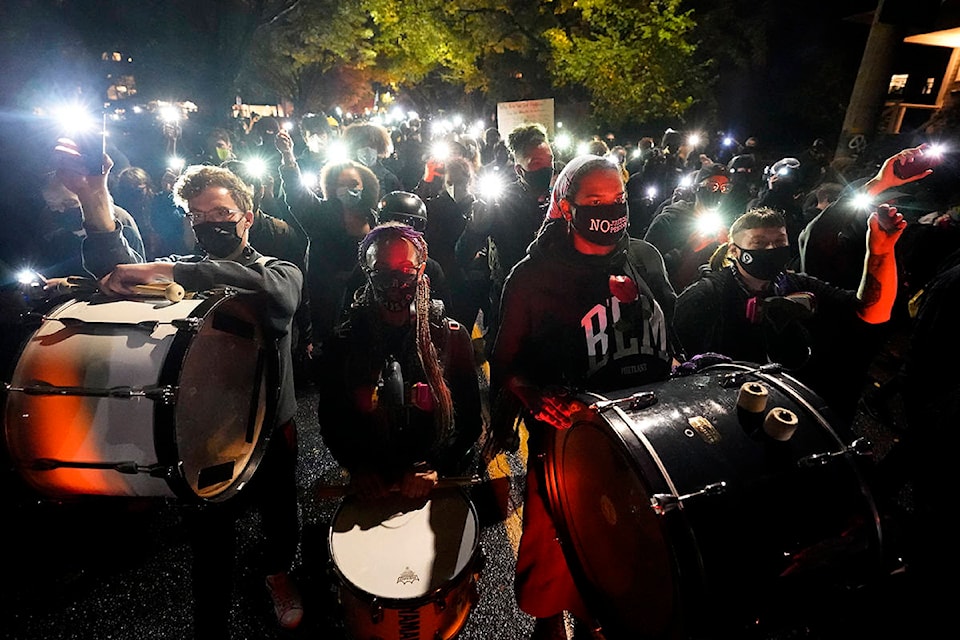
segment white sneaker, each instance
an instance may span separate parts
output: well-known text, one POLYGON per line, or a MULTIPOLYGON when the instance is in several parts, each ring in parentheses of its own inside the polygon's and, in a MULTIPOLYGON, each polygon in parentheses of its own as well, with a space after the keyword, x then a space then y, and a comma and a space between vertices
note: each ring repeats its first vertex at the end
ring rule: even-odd
POLYGON ((266 585, 272 599, 276 616, 281 627, 285 629, 295 629, 301 622, 303 615, 303 608, 300 594, 296 586, 285 571, 266 577, 266 585))

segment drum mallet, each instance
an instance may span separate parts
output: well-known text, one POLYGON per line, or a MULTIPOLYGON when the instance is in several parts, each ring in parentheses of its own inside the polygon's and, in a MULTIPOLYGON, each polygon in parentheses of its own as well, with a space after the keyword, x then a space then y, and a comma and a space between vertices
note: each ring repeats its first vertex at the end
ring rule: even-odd
POLYGON ((161 296, 172 302, 179 302, 185 297, 185 289, 179 284, 175 282, 170 283, 153 283, 134 285, 133 289, 138 294, 146 296, 157 297, 161 296))

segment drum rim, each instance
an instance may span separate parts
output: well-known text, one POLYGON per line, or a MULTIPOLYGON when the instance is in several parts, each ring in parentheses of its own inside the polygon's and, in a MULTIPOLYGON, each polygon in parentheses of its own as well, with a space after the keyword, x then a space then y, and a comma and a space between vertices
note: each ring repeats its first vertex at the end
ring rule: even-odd
MULTIPOLYGON (((269 340, 254 306, 251 311, 257 320, 257 330, 264 341, 259 355, 264 359, 263 374, 263 384, 266 388, 265 411, 260 437, 242 470, 228 486, 213 496, 205 497, 193 491, 189 480, 184 476, 182 460, 177 442, 176 403, 156 403, 154 410, 154 444, 159 463, 174 471, 165 478, 174 494, 185 502, 195 504, 218 503, 228 501, 241 491, 252 478, 262 459, 273 431, 279 395, 270 392, 271 388, 278 387, 279 379, 280 360, 275 341, 269 340)), ((196 332, 178 327, 158 377, 158 384, 175 386, 179 390, 184 363, 189 356, 196 332)), ((206 299, 194 308, 186 318, 210 319, 218 307, 235 302, 242 305, 243 296, 233 289, 221 288, 204 292, 206 299)))
MULTIPOLYGON (((764 381, 803 410, 806 418, 816 421, 820 436, 831 452, 841 452, 850 481, 845 487, 861 513, 872 516, 873 522, 865 521, 863 533, 871 542, 862 557, 869 564, 878 565, 883 555, 883 530, 876 503, 862 469, 850 447, 851 441, 843 436, 855 436, 851 428, 848 434, 843 428, 846 423, 835 419, 829 407, 816 392, 783 371, 757 371, 760 365, 748 362, 731 362, 706 367, 695 375, 716 375, 721 372, 753 372, 749 378, 764 381)), ((695 527, 682 509, 676 509, 662 515, 660 527, 671 555, 674 582, 676 631, 683 633, 708 630, 704 628, 705 621, 699 620, 690 606, 696 607, 699 598, 709 597, 710 573, 703 564, 704 558, 699 537, 703 526, 695 527)), ((567 519, 560 517, 555 519, 563 550, 574 576, 582 580, 584 598, 594 612, 604 614, 597 619, 600 624, 620 621, 618 609, 605 606, 604 593, 590 581, 584 579, 585 573, 579 550, 572 542, 567 519)), ((617 409, 615 419, 599 418, 609 422, 609 433, 601 434, 616 446, 633 470, 648 468, 631 453, 631 445, 624 442, 620 428, 629 427, 629 422, 623 424, 625 414, 617 409)), ((542 466, 551 509, 556 509, 554 501, 559 490, 558 480, 549 478, 549 473, 559 473, 558 462, 549 456, 556 456, 556 438, 563 438, 563 433, 551 434, 542 466)), ((649 450, 641 437, 636 445, 648 455, 656 453, 649 450)), ((638 480, 649 488, 651 479, 639 473, 638 480)), ((655 384, 637 386, 629 391, 655 388, 655 384)), ((630 630, 623 625, 612 625, 611 631, 630 630)), ((592 393, 593 398, 606 399, 602 394, 592 393)))
MULTIPOLYGON (((667 554, 672 582, 671 587, 673 611, 671 618, 674 628, 684 623, 683 609, 687 600, 683 578, 693 562, 699 569, 699 575, 703 575, 699 550, 690 524, 680 510, 659 517, 658 528, 667 554), (683 535, 669 536, 677 528, 683 535), (693 555, 693 560, 685 559, 683 555, 693 555)), ((612 611, 606 604, 605 595, 588 579, 585 564, 580 556, 578 545, 574 544, 567 518, 555 514, 552 518, 561 542, 561 549, 576 582, 587 587, 582 589, 583 597, 591 611, 601 611, 605 614, 597 618, 602 627, 608 620, 607 613, 612 611)), ((632 470, 637 480, 651 496, 654 490, 635 456, 630 455, 633 448, 640 448, 648 458, 666 487, 673 487, 666 469, 658 461, 658 455, 644 438, 638 437, 635 447, 626 442, 618 429, 612 429, 613 437, 607 436, 619 445, 619 452, 632 470)), ((565 431, 547 430, 546 454, 542 459, 540 466, 548 499, 548 505, 552 514, 564 513, 560 501, 558 479, 559 471, 554 455, 559 440, 565 438, 572 429, 577 428, 575 424, 565 431)), ((621 411, 613 410, 622 427, 629 428, 621 411)), ((610 398, 597 392, 587 392, 596 401, 604 401, 610 398)))
POLYGON ((479 519, 473 502, 462 488, 437 489, 437 492, 450 491, 464 499, 472 516, 476 532, 470 557, 462 569, 448 579, 445 584, 415 598, 391 598, 375 595, 357 585, 347 578, 338 566, 333 556, 332 549, 334 531, 333 524, 347 500, 353 499, 351 495, 343 498, 334 512, 327 538, 327 545, 330 567, 338 579, 340 588, 348 588, 355 597, 366 603, 381 603, 387 608, 393 609, 408 608, 429 602, 462 586, 477 582, 475 577, 464 580, 470 574, 477 575, 483 566, 479 519))

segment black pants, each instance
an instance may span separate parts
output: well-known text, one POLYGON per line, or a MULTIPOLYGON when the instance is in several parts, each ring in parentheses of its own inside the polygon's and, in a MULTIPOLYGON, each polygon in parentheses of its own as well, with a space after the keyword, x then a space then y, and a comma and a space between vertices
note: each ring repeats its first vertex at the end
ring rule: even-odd
POLYGON ((297 502, 296 468, 297 448, 295 424, 291 420, 276 429, 250 482, 238 495, 223 503, 208 504, 184 510, 184 518, 193 554, 192 569, 195 637, 199 640, 229 639, 229 613, 232 601, 236 558, 236 521, 251 507, 260 511, 265 547, 264 576, 290 570, 296 554, 300 529, 297 502))

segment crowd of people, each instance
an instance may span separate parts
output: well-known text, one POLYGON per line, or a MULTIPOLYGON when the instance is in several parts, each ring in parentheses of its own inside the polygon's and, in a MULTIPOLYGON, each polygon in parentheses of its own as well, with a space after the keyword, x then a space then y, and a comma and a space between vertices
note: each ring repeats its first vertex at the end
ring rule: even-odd
MULTIPOLYGON (((391 128, 367 120, 341 127, 321 113, 288 121, 263 117, 248 127, 214 126, 182 170, 157 159, 178 146, 179 128, 166 128, 155 158, 135 164, 122 148, 107 149, 103 174, 89 173, 61 148, 58 166, 37 183, 38 206, 17 255, 52 287, 67 276, 94 276, 105 296, 124 297, 141 285, 176 282, 193 292, 232 286, 250 297, 280 355, 277 400, 267 453, 243 502, 260 507, 272 554, 265 578, 281 627, 296 628, 304 607, 290 574, 297 544, 295 470, 297 392, 308 388, 321 395, 323 437, 360 499, 377 500, 393 493, 424 500, 443 477, 470 474, 482 453, 517 447, 521 422, 529 434, 529 460, 516 584, 518 606, 537 619, 534 638, 564 637, 563 612, 573 614, 584 637, 601 635, 567 567, 545 494, 541 459, 547 430, 569 428, 580 405, 573 390, 614 390, 667 379, 685 364, 707 353, 759 364, 780 363, 849 422, 861 405, 869 365, 893 326, 917 333, 903 378, 914 412, 940 432, 957 416, 957 385, 949 385, 933 400, 919 391, 938 347, 927 331, 941 331, 955 274, 958 221, 955 162, 935 146, 941 135, 934 123, 915 140, 900 140, 897 149, 853 163, 832 159, 822 138, 792 155, 770 158, 756 140, 693 142, 671 128, 661 138, 611 145, 597 137, 584 154, 559 151, 543 123, 526 123, 504 133, 491 126, 479 137, 460 129, 430 136, 418 117, 391 128)), ((199 638, 226 638, 232 533, 237 504, 192 509, 186 521, 194 548, 195 627, 199 638)), ((920 473, 924 518, 938 524, 939 474, 923 466, 923 449, 937 444, 922 425, 912 425, 906 474, 920 473)))

